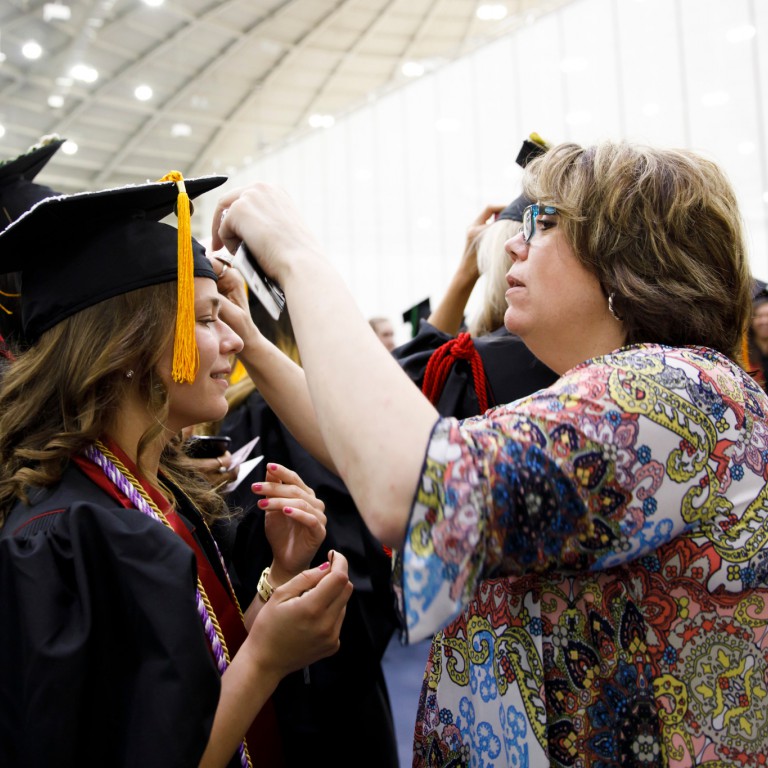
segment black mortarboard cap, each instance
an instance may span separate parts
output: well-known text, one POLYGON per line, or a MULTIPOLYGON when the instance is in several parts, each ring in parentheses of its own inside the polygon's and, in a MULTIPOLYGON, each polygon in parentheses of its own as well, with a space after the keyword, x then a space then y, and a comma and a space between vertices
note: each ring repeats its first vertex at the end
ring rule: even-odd
POLYGON ((189 200, 224 183, 226 177, 214 176, 182 181, 181 174, 173 173, 172 180, 48 198, 35 205, 0 234, 0 272, 20 271, 22 276, 22 323, 26 340, 32 342, 63 319, 99 302, 142 287, 178 280, 180 288, 176 338, 174 344, 174 380, 193 381, 197 365, 197 353, 194 340, 193 275, 217 279, 202 245, 193 239, 189 231, 189 200), (178 208, 179 228, 159 222, 178 208), (177 375, 177 353, 180 349, 185 356, 184 373, 177 375))
POLYGON ((46 198, 58 194, 48 186, 35 183, 33 180, 66 140, 57 137, 43 138, 43 140, 24 154, 4 162, 0 162, 0 231, 38 202, 46 198))
MULTIPOLYGON (((38 202, 57 193, 49 187, 34 182, 33 180, 65 141, 57 136, 46 136, 23 154, 9 160, 0 162, 0 231, 38 202)), ((9 339, 18 341, 21 331, 19 303, 20 293, 20 276, 16 273, 0 275, 0 331, 9 339)))
POLYGON ((540 155, 544 154, 549 148, 549 144, 536 133, 530 133, 529 138, 524 140, 515 162, 523 168, 525 168, 529 162, 540 155))
POLYGON ((411 323, 412 338, 416 336, 422 319, 427 319, 431 313, 431 308, 430 299, 426 298, 404 312, 402 316, 404 323, 411 323))
POLYGON ((522 222, 523 214, 524 209, 533 203, 532 201, 523 194, 521 194, 500 212, 496 218, 496 220, 501 220, 506 219, 518 222, 522 222))

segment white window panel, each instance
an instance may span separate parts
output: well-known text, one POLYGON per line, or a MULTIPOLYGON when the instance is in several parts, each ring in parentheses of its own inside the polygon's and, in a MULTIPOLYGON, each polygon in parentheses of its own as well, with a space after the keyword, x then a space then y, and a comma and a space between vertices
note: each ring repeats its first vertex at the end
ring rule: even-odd
POLYGON ((685 93, 681 57, 679 16, 676 12, 676 0, 644 0, 640 2, 615 2, 617 17, 617 45, 621 80, 622 103, 626 138, 631 140, 658 146, 685 146, 687 142, 685 93))
POLYGON ((583 0, 566 7, 556 15, 558 34, 561 43, 560 56, 557 62, 564 96, 563 104, 565 128, 563 139, 580 143, 591 143, 603 139, 617 139, 622 137, 621 110, 623 91, 619 82, 620 72, 617 59, 615 8, 612 0, 583 0))

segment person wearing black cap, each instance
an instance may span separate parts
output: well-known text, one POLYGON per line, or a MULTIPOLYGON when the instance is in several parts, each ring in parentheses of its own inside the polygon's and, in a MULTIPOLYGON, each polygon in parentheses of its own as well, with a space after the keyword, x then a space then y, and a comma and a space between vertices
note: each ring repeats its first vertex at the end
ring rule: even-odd
MULTIPOLYGON (((441 302, 419 326, 412 340, 395 349, 393 354, 411 379, 418 385, 442 415, 463 418, 478 415, 494 405, 513 401, 554 382, 557 375, 536 358, 519 338, 504 327, 506 276, 510 260, 504 249, 504 242, 516 234, 522 225, 523 211, 531 202, 523 193, 505 207, 488 205, 468 227, 464 254, 441 302), (483 299, 479 310, 462 332, 466 305, 481 275, 485 277, 483 299)), ((522 142, 516 161, 523 169, 534 158, 545 153, 550 145, 535 132, 522 142)))
POLYGON ((22 272, 21 316, 28 347, 9 368, 0 386, 0 763, 4 765, 217 766, 282 765, 270 696, 281 677, 337 650, 340 623, 351 591, 343 556, 329 552, 329 561, 305 571, 325 531, 322 505, 295 474, 276 466, 280 483, 263 487, 275 558, 258 585, 258 598, 241 614, 207 525, 225 505, 203 480, 192 476, 178 447, 183 426, 225 415, 229 355, 240 350, 243 341, 220 319, 216 275, 202 248, 190 235, 189 199, 224 182, 221 177, 185 181, 175 172, 159 183, 52 198, 37 204, 0 234, 0 269, 22 272), (177 208, 178 229, 158 221, 177 208))
MULTIPOLYGON (((47 186, 33 182, 36 177, 65 141, 57 136, 46 136, 22 155, 0 163, 0 231, 39 201, 57 194, 54 190, 47 186)), ((0 364, 13 359, 12 346, 20 341, 21 329, 19 306, 20 281, 17 274, 4 274, 0 275, 0 364)))
POLYGON ((509 332, 504 326, 506 275, 510 260, 504 249, 504 242, 518 231, 527 199, 521 195, 506 207, 488 205, 468 228, 464 253, 444 297, 426 321, 422 321, 415 337, 394 350, 393 354, 408 375, 422 390, 442 415, 463 418, 478 415, 494 405, 515 400, 554 382, 557 376, 531 353, 519 337, 509 332), (486 277, 482 305, 466 330, 462 330, 464 309, 481 274, 486 277))

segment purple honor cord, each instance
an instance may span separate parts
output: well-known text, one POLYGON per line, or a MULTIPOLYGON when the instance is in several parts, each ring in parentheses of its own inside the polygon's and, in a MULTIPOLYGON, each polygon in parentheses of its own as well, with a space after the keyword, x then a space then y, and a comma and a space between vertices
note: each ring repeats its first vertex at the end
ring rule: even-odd
MULTIPOLYGON (((100 449, 93 445, 86 448, 85 455, 101 469, 114 486, 128 498, 138 511, 169 527, 171 525, 153 507, 136 487, 100 449)), ((198 576, 198 585, 195 591, 197 610, 203 625, 204 630, 213 653, 218 671, 222 676, 229 663, 226 652, 220 639, 205 600, 202 595, 200 581, 198 576)), ((245 768, 251 768, 251 762, 243 741, 238 748, 241 765, 245 768)))

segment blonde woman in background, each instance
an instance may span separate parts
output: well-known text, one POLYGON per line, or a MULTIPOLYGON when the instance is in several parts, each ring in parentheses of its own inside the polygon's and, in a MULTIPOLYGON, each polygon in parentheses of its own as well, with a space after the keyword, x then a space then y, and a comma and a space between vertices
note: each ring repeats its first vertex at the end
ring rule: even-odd
POLYGON ((462 257, 443 298, 412 340, 394 350, 393 354, 411 379, 420 387, 442 415, 463 418, 477 415, 495 404, 513 401, 553 382, 557 376, 533 355, 519 338, 504 327, 506 273, 509 267, 509 258, 503 243, 520 230, 523 209, 529 202, 521 195, 506 207, 487 205, 468 228, 462 257), (467 331, 462 331, 466 306, 477 283, 483 279, 483 298, 477 311, 469 322, 467 331))

